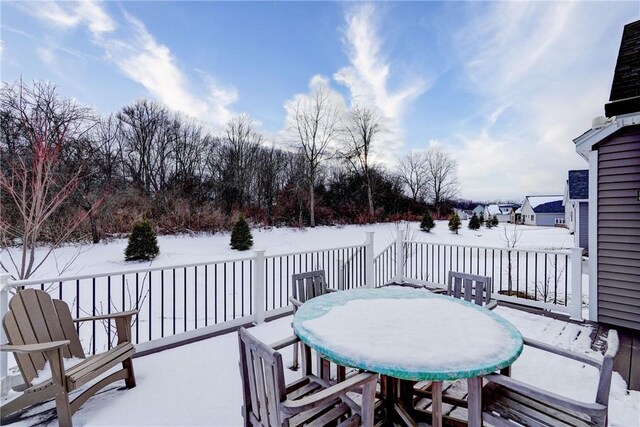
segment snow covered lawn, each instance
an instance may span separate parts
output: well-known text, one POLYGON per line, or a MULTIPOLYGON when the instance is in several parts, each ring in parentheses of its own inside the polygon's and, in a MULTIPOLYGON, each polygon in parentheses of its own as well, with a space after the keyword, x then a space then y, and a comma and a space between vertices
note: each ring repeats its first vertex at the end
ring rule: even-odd
MULTIPOLYGON (((463 221, 462 228, 457 235, 448 231, 447 221, 436 221, 436 226, 429 234, 419 230, 419 223, 383 223, 367 225, 327 226, 303 229, 287 228, 253 229, 254 249, 266 249, 266 256, 287 253, 360 245, 365 242, 365 232, 374 231, 374 253, 378 254, 396 238, 398 228, 407 231, 406 238, 429 243, 505 247, 504 234, 512 235, 515 226, 503 223, 497 228, 472 231, 467 228, 467 221, 463 221)), ((230 233, 220 233, 212 235, 197 235, 159 236, 160 255, 150 263, 124 262, 124 251, 127 243, 126 239, 117 239, 97 244, 88 244, 80 247, 68 246, 57 249, 32 278, 57 277, 70 260, 77 255, 75 262, 63 272, 64 276, 87 274, 95 274, 138 269, 152 266, 157 267, 251 257, 254 251, 240 252, 229 248, 230 233)), ((555 249, 573 247, 573 238, 565 228, 517 226, 517 231, 521 236, 517 248, 555 249)), ((37 250, 36 258, 43 256, 45 250, 37 250)), ((17 251, 12 248, 12 253, 17 257, 17 251)))
MULTIPOLYGON (((73 416, 76 426, 241 426, 241 389, 238 365, 237 334, 231 333, 221 336, 134 360, 138 384, 137 388, 122 391, 112 388, 93 397, 73 416)), ((523 353, 513 366, 513 376, 534 385, 579 399, 594 400, 598 376, 595 368, 526 347, 523 353)), ((572 324, 499 306, 495 311, 515 325, 525 336, 596 357, 602 356, 590 349, 590 327, 572 324)), ((614 373, 610 398, 610 426, 634 427, 640 425, 640 391, 628 392, 626 384, 618 374, 614 373)), ((253 328, 252 332, 265 342, 273 342, 291 335, 291 316, 253 328)), ((20 426, 38 424, 50 414, 42 414, 54 405, 48 402, 26 414, 28 418, 12 425, 20 426)), ((286 366, 292 360, 290 348, 282 352, 286 366)), ((288 382, 300 374, 287 370, 288 382)), ((48 421, 55 426, 56 419, 48 421)))

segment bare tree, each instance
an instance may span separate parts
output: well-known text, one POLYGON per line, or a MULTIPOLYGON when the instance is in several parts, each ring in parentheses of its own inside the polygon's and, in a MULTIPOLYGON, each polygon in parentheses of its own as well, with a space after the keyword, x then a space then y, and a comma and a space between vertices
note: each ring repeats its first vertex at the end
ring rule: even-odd
POLYGON ((438 148, 430 148, 425 154, 428 187, 432 202, 439 218, 441 215, 441 208, 445 202, 454 198, 458 195, 459 191, 457 176, 457 162, 438 148))
POLYGON ((343 126, 343 131, 345 135, 345 144, 340 153, 356 172, 363 176, 364 181, 367 193, 368 206, 370 219, 374 218, 375 213, 374 206, 369 168, 371 145, 375 136, 382 130, 381 125, 381 115, 371 107, 359 105, 354 105, 349 112, 343 126))
MULTIPOLYGON (((0 218, 0 228, 7 241, 18 242, 21 246, 19 259, 7 251, 16 279, 27 279, 34 273, 60 244, 64 242, 101 203, 101 199, 95 201, 89 209, 71 212, 60 218, 55 217, 62 209, 75 192, 84 173, 83 166, 70 171, 64 161, 63 152, 71 141, 81 139, 93 122, 90 110, 79 106, 71 100, 59 98, 56 94, 54 86, 47 83, 35 83, 32 88, 26 88, 21 81, 14 86, 4 85, 1 94, 2 120, 14 121, 14 126, 6 126, 16 130, 10 143, 1 147, 2 166, 0 170, 0 189, 3 194, 2 214, 0 218), (36 260, 36 248, 41 237, 46 230, 48 249, 40 259, 36 260), (56 227, 50 226, 54 218, 56 227), (10 209, 17 213, 12 217, 10 209)), ((1 267, 8 272, 10 266, 0 262, 1 267)))
POLYGON ((428 195, 429 185, 429 177, 426 153, 413 151, 400 160, 400 178, 409 190, 412 198, 414 202, 422 201, 426 199, 428 195))
POLYGON ((507 291, 509 296, 511 296, 513 291, 513 280, 512 263, 513 265, 512 256, 512 249, 516 248, 517 245, 521 237, 522 233, 518 228, 516 224, 509 233, 507 230, 508 226, 503 228, 503 234, 501 237, 501 239, 509 250, 507 252, 507 265, 508 287, 507 291))
POLYGON ((338 136, 340 115, 338 108, 332 102, 328 89, 322 86, 316 86, 311 94, 302 96, 298 98, 288 119, 288 129, 301 147, 306 163, 306 177, 308 182, 310 198, 310 226, 315 227, 315 198, 314 189, 319 165, 326 156, 329 145, 338 136))

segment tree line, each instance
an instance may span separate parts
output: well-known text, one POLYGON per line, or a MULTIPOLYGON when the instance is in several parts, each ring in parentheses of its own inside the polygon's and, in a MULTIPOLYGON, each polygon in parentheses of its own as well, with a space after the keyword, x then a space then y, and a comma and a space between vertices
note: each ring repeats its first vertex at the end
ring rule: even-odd
POLYGON ((19 278, 27 278, 43 260, 34 256, 34 247, 43 243, 52 248, 69 241, 88 238, 97 243, 103 238, 129 232, 136 219, 149 218, 160 233, 213 232, 229 229, 241 212, 254 222, 272 226, 289 225, 296 226, 417 219, 429 207, 439 216, 446 215, 457 192, 454 160, 438 149, 411 153, 402 161, 400 169, 391 171, 371 161, 377 139, 384 128, 384 121, 373 107, 357 105, 343 112, 333 103, 327 89, 320 87, 297 99, 289 114, 285 141, 268 141, 248 115, 239 115, 231 119, 222 130, 216 131, 155 101, 140 99, 107 116, 60 95, 52 83, 38 81, 28 84, 18 81, 2 85, 0 116, 0 227, 3 248, 20 245, 24 251, 3 264, 5 271, 11 267, 19 278))

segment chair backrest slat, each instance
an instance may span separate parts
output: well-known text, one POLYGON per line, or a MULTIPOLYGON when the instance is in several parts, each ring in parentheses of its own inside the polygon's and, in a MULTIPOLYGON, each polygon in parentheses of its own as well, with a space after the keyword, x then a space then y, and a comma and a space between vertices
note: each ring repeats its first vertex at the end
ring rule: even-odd
MULTIPOLYGON (((30 354, 18 353, 13 353, 15 360, 26 383, 30 385, 30 381, 37 376, 38 367, 35 364, 30 354)), ((15 314, 10 310, 5 317, 3 323, 4 329, 11 344, 21 345, 26 344, 20 333, 15 316, 15 314)))
POLYGON ((325 270, 318 270, 316 271, 301 273, 292 275, 292 294, 294 298, 303 303, 317 296, 322 295, 327 292, 327 287, 325 277, 325 270))
POLYGON ((79 339, 79 337, 73 321, 69 307, 64 301, 54 299, 53 302, 59 321, 60 328, 64 338, 65 339, 70 341, 69 347, 65 348, 65 353, 69 352, 71 356, 69 357, 85 358, 85 354, 79 339))
MULTIPOLYGON (((43 343, 65 339, 70 341, 70 345, 63 348, 63 357, 68 358, 73 357, 84 358, 85 356, 67 304, 59 300, 53 300, 47 292, 33 289, 25 289, 17 293, 11 300, 9 304, 9 311, 5 317, 3 324, 10 344, 30 344, 43 343)), ((16 354, 16 359, 24 380, 27 385, 37 376, 37 371, 42 370, 46 362, 43 353, 30 353, 26 355, 16 354)))
POLYGON ((462 298, 469 302, 473 302, 480 306, 488 304, 491 300, 491 279, 490 277, 450 271, 448 277, 447 294, 456 298, 462 298))
POLYGON ((280 426, 282 422, 279 405, 286 397, 283 362, 280 353, 260 341, 242 327, 238 332, 240 349, 241 374, 243 386, 245 425, 248 417, 252 417, 262 426, 280 426))

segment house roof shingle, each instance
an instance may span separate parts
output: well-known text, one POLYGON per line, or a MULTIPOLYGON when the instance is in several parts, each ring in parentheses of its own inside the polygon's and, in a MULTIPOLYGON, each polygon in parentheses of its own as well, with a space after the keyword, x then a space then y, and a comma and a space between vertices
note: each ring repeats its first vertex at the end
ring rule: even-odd
POLYGON ((608 117, 640 111, 640 20, 625 25, 618 55, 610 96, 610 102, 605 105, 605 115, 608 117))
POLYGON ((568 173, 569 199, 578 200, 584 199, 588 199, 589 170, 570 170, 568 173))
POLYGON ((548 202, 539 205, 533 209, 535 213, 564 213, 564 207, 562 204, 562 200, 557 200, 555 201, 548 202))

